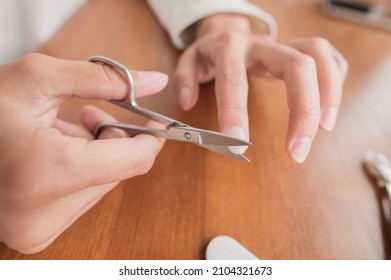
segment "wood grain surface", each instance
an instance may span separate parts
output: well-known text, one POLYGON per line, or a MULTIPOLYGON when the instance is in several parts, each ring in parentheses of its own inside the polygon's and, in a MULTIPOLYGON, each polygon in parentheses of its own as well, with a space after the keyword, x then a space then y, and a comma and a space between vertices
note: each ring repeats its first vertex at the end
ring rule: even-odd
MULTIPOLYGON (((327 38, 348 60, 350 68, 339 118, 334 131, 330 133, 319 131, 308 160, 303 164, 294 163, 284 150, 288 116, 285 88, 283 82, 250 76, 249 113, 252 145, 246 154, 251 159, 250 163, 238 161, 213 153, 191 144, 168 141, 148 174, 124 181, 68 229, 49 247, 40 253, 31 255, 22 255, 0 244, 0 259, 204 259, 206 245, 216 235, 228 235, 236 239, 261 259, 382 259, 390 257, 389 243, 386 237, 376 190, 363 172, 362 159, 368 149, 380 151, 391 157, 391 33, 324 16, 319 13, 317 0, 258 0, 253 2, 273 14, 279 25, 278 42, 287 43, 294 38, 320 36, 327 38)), ((162 71, 172 75, 179 54, 170 43, 169 39, 144 1, 138 0, 93 0, 87 2, 56 34, 40 51, 56 57, 84 60, 93 55, 100 54, 113 58, 133 69, 162 71)), ((218 129, 213 84, 203 85, 199 103, 189 112, 181 112, 173 87, 170 83, 167 88, 157 95, 141 101, 143 105, 193 126, 208 129, 218 129)), ((63 118, 77 123, 79 111, 84 104, 93 103, 108 111, 123 121, 142 124, 145 120, 102 101, 87 101, 76 99, 66 103, 59 114, 63 118)))

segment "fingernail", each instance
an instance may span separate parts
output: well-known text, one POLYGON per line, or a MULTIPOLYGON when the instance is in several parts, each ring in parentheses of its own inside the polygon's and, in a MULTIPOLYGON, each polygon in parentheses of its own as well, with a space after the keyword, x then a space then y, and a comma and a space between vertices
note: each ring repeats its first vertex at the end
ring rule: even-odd
MULTIPOLYGON (((246 139, 246 135, 244 131, 241 127, 233 127, 225 131, 226 134, 230 136, 244 140, 246 139)), ((228 147, 231 152, 237 154, 242 154, 247 150, 248 146, 230 146, 228 147)))
POLYGON ((326 130, 327 131, 332 131, 335 125, 338 111, 338 108, 335 106, 331 106, 326 108, 325 108, 322 114, 321 124, 322 128, 326 130))
POLYGON ((145 79, 152 83, 165 82, 168 80, 168 76, 165 74, 160 72, 152 71, 136 71, 139 77, 140 78, 145 79))
POLYGON ((303 137, 297 137, 293 142, 291 146, 290 153, 292 157, 295 161, 299 163, 303 163, 307 157, 309 153, 311 147, 312 141, 310 137, 306 136, 301 136, 303 137))
POLYGON ((189 109, 191 94, 189 87, 185 86, 181 88, 179 92, 179 101, 182 108, 182 109, 187 110, 189 109))

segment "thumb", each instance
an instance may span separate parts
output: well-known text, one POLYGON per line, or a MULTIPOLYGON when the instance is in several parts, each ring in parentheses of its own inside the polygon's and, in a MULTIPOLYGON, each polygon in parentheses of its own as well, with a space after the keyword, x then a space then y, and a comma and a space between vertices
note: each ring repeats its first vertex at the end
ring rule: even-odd
MULTIPOLYGON (((120 100, 126 98, 128 91, 126 78, 117 70, 110 66, 86 61, 76 61, 60 59, 40 54, 29 54, 13 64, 19 72, 27 75, 29 79, 35 81, 35 85, 41 90, 37 91, 47 97, 55 97, 65 100, 74 96, 82 98, 93 99, 103 99, 108 100, 113 99, 120 100)), ((164 88, 168 81, 168 75, 158 72, 136 71, 132 71, 136 85, 136 93, 138 97, 146 96, 158 92, 164 88)))
MULTIPOLYGON (((112 66, 106 64, 94 63, 83 61, 76 62, 74 61, 65 61, 64 64, 66 78, 68 78, 68 85, 76 85, 64 93, 83 98, 93 98, 123 100, 122 99, 126 98, 128 92, 127 81, 123 74, 112 66)), ((167 85, 168 79, 167 75, 163 73, 152 71, 140 71, 130 70, 135 81, 135 85, 136 95, 139 97, 147 96, 160 91, 167 85)))

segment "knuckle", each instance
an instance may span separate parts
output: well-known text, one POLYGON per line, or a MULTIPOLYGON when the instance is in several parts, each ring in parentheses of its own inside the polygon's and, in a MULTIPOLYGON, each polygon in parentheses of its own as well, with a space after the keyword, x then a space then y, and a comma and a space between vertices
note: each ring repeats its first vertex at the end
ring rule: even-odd
POLYGON ((40 62, 41 61, 46 59, 47 57, 48 56, 38 53, 29 53, 22 57, 20 61, 23 61, 25 63, 31 63, 35 64, 40 62))
POLYGON ((316 122, 317 122, 320 120, 321 114, 319 107, 313 106, 309 106, 304 108, 297 112, 300 117, 307 120, 312 120, 316 122))
POLYGON ((233 51, 238 51, 250 42, 252 37, 237 31, 231 30, 225 30, 216 35, 216 43, 218 47, 218 49, 222 50, 223 49, 229 49, 233 51))
POLYGON ((49 60, 47 56, 42 54, 36 53, 30 53, 21 58, 18 62, 18 64, 24 73, 31 75, 35 75, 40 73, 43 68, 42 65, 44 65, 49 60))
POLYGON ((244 104, 243 106, 238 105, 236 106, 225 106, 221 108, 219 108, 218 113, 218 115, 219 123, 224 126, 231 127, 239 125, 237 124, 242 124, 247 122, 247 118, 248 114, 247 112, 247 108, 244 104))
POLYGON ((309 52, 330 51, 331 49, 331 45, 329 41, 327 39, 319 37, 314 37, 309 40, 307 47, 309 51, 309 52))
POLYGON ((222 31, 219 35, 217 40, 218 42, 221 46, 225 46, 230 45, 238 39, 238 34, 234 33, 236 32, 228 31, 222 31))
POLYGON ((219 115, 219 117, 234 116, 235 118, 239 118, 237 117, 247 113, 246 107, 239 104, 235 105, 227 106, 223 106, 222 108, 220 108, 218 113, 219 115))
MULTIPOLYGON (((32 53, 26 55, 16 62, 15 67, 17 68, 18 76, 23 80, 23 84, 37 90, 44 95, 50 95, 54 90, 52 83, 53 71, 53 59, 48 56, 42 54, 36 53, 32 53)), ((30 101, 28 102, 35 102, 34 98, 27 98, 27 96, 19 94, 19 97, 30 101)))
POLYGON ((243 76, 239 70, 232 68, 223 68, 218 72, 219 79, 223 84, 232 85, 236 85, 243 84, 244 81, 243 80, 242 76, 243 76))
POLYGON ((295 53, 290 56, 290 60, 291 70, 295 72, 301 72, 305 71, 306 73, 311 72, 316 72, 316 63, 314 59, 310 56, 300 53, 295 53))

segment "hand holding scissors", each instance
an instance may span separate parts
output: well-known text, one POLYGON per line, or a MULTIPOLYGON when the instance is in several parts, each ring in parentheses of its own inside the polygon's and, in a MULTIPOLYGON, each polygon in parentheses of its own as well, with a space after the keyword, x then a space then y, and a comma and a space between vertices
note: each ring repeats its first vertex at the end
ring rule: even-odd
POLYGON ((108 122, 100 123, 96 129, 95 135, 98 136, 104 128, 111 127, 119 128, 125 131, 130 137, 140 134, 147 134, 168 139, 193 143, 210 150, 219 153, 238 159, 249 161, 244 155, 235 153, 230 150, 229 146, 249 146, 249 142, 217 132, 192 127, 173 119, 141 107, 136 100, 136 85, 130 71, 123 65, 111 59, 101 56, 93 56, 88 61, 103 63, 111 66, 123 73, 127 80, 129 93, 127 97, 122 100, 111 100, 110 102, 135 113, 165 125, 167 129, 156 129, 115 122, 108 122))

